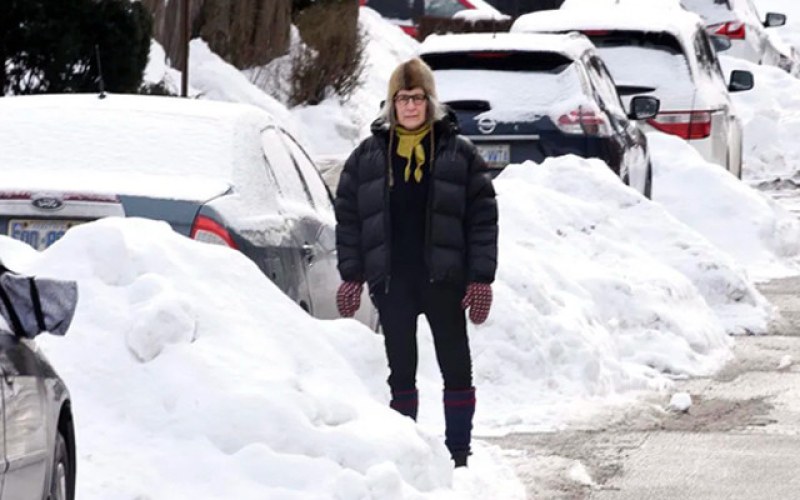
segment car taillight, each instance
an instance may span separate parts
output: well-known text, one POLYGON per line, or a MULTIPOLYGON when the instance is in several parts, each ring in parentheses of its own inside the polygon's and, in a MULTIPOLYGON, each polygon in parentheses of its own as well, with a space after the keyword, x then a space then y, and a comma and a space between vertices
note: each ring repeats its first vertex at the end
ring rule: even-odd
POLYGON ((597 36, 603 36, 608 35, 612 32, 609 30, 585 30, 581 32, 586 36, 588 37, 597 36))
POLYGON ((671 111, 660 113, 653 118, 648 120, 648 123, 656 129, 662 132, 678 136, 686 140, 707 138, 711 135, 712 123, 712 115, 710 111, 671 111))
POLYGON ((570 113, 561 115, 556 121, 557 127, 563 132, 569 134, 578 134, 596 136, 606 136, 610 135, 610 126, 605 116, 596 111, 584 109, 571 111, 570 113))
POLYGON ((234 249, 238 249, 236 245, 233 241, 228 231, 221 225, 212 219, 201 215, 196 217, 191 230, 190 237, 195 240, 213 244, 226 245, 234 249))
POLYGON ((413 38, 416 38, 418 34, 418 30, 416 26, 410 25, 401 25, 400 27, 405 33, 413 38))
POLYGON ((746 24, 739 22, 728 22, 722 24, 716 29, 715 34, 725 36, 732 39, 745 39, 746 35, 746 24))

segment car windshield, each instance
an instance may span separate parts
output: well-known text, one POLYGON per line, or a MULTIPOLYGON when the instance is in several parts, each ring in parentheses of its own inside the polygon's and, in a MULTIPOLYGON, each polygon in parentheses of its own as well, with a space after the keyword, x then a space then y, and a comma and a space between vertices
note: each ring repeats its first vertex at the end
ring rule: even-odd
POLYGON ((502 122, 520 121, 548 113, 561 103, 581 98, 585 99, 578 70, 572 60, 561 54, 549 52, 519 52, 477 51, 468 53, 428 54, 422 57, 434 70, 439 98, 444 102, 481 100, 488 102, 491 109, 483 115, 502 122))
POLYGON ((707 24, 711 25, 731 21, 736 19, 736 15, 733 11, 731 6, 729 0, 681 0, 681 4, 684 8, 701 16, 707 24))
POLYGON ((462 3, 457 0, 425 0, 425 14, 429 16, 444 17, 451 17, 457 12, 467 9, 462 3))
POLYGON ((626 94, 624 87, 639 89, 637 93, 651 89, 661 98, 670 96, 678 98, 692 98, 694 86, 687 59, 678 40, 669 33, 649 33, 629 31, 610 31, 608 32, 590 32, 586 33, 597 47, 622 95, 626 94))

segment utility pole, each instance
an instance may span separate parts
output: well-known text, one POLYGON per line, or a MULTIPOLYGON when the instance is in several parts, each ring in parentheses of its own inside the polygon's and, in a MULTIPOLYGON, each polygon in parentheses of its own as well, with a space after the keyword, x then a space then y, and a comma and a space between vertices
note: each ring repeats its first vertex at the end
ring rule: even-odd
POLYGON ((181 0, 181 6, 182 10, 181 15, 181 40, 183 57, 181 63, 182 82, 181 89, 181 97, 188 97, 188 71, 189 49, 189 8, 190 0, 181 0))

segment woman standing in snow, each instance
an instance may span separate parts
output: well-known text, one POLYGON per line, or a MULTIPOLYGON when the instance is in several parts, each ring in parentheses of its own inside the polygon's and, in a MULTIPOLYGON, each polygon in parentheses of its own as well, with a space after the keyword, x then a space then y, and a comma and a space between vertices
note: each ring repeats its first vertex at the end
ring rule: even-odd
POLYGON ((488 316, 497 261, 497 209, 493 187, 484 162, 472 144, 457 134, 457 129, 437 99, 432 71, 421 59, 413 59, 399 65, 390 77, 387 99, 379 117, 372 126, 372 136, 363 141, 348 158, 340 178, 336 199, 338 267, 343 281, 336 297, 341 316, 351 317, 359 307, 363 283, 368 282, 370 294, 379 311, 390 372, 388 381, 392 396, 390 407, 416 420, 418 401, 416 385, 417 353, 416 330, 418 314, 425 314, 432 331, 436 354, 444 382, 445 442, 457 467, 467 465, 475 403, 475 390, 472 384, 471 362, 464 309, 469 308, 470 321, 480 325, 488 316))

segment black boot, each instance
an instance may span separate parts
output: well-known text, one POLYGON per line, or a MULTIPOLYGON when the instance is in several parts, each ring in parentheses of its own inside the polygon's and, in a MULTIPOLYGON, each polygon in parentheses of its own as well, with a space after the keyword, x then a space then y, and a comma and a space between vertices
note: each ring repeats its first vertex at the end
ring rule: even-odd
POLYGON ((418 408, 418 392, 415 388, 411 390, 399 391, 392 391, 392 399, 390 403, 390 407, 401 414, 410 418, 416 421, 418 408))
POLYGON ((450 452, 456 467, 467 466, 467 458, 470 453, 470 448, 472 424, 475 408, 475 388, 471 388, 463 390, 444 390, 444 407, 446 428, 445 433, 445 444, 450 452))

